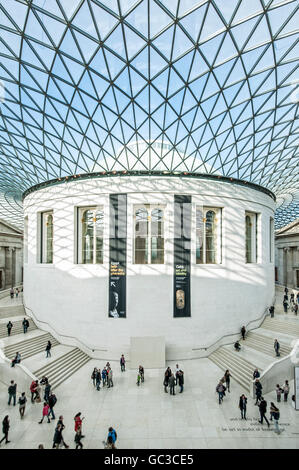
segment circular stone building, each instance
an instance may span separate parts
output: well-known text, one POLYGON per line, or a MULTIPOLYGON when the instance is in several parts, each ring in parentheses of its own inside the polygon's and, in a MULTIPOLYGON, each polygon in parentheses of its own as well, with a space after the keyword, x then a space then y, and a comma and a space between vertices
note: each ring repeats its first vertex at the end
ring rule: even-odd
POLYGON ((165 337, 166 359, 182 359, 196 357, 207 347, 226 335, 236 334, 244 324, 250 330, 250 322, 258 320, 273 301, 274 293, 274 272, 273 223, 275 198, 271 192, 257 185, 215 175, 204 175, 185 172, 117 170, 113 171, 72 176, 47 182, 33 187, 24 193, 25 239, 24 307, 47 329, 52 330, 71 343, 83 345, 93 357, 118 359, 122 353, 130 355, 131 337, 165 337))

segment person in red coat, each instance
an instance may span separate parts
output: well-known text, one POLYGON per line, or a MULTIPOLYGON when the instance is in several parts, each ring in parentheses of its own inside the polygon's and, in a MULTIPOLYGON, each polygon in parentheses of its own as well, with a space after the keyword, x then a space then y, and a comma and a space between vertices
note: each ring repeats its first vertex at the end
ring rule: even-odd
MULTIPOLYGON (((82 432, 82 424, 84 417, 81 418, 81 412, 80 412, 76 414, 74 418, 75 424, 75 425, 74 429, 77 434, 77 430, 81 429, 80 430, 81 434, 82 432)), ((82 435, 82 433, 80 438, 82 438, 86 436, 82 435)))

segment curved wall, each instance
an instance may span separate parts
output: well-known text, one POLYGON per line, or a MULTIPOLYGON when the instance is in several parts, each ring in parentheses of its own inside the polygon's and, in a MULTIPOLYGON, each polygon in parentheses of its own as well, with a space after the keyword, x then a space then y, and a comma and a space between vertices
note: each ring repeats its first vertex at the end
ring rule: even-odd
POLYGON ((92 349, 107 349, 110 359, 118 359, 121 353, 129 354, 130 336, 166 336, 166 359, 193 358, 192 348, 206 347, 224 335, 236 333, 242 325, 261 316, 266 307, 272 303, 274 292, 274 264, 270 262, 269 247, 270 234, 269 219, 274 216, 274 201, 266 194, 252 188, 215 181, 183 178, 133 176, 121 177, 111 177, 66 183, 41 189, 26 196, 24 200, 24 212, 28 219, 28 260, 24 267, 24 304, 34 312, 38 320, 48 322, 59 334, 77 337, 92 349), (108 318, 109 241, 109 193, 127 193, 127 318, 108 318), (191 286, 191 318, 173 318, 173 246, 174 194, 192 195, 191 286), (159 203, 165 205, 165 265, 133 265, 133 205, 143 203, 159 203), (76 207, 90 205, 104 205, 104 261, 102 265, 75 264, 76 232, 76 207), (195 265, 195 204, 222 208, 222 263, 217 265, 195 265), (38 218, 38 212, 54 210, 54 255, 53 264, 41 264, 37 262, 38 218), (258 264, 245 264, 245 211, 259 213, 258 236, 258 264))

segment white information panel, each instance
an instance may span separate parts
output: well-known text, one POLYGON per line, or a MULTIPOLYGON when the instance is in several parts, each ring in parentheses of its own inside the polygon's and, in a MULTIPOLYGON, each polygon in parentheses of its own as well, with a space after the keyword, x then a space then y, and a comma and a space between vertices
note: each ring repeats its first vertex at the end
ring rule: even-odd
POLYGON ((295 409, 298 410, 299 410, 299 366, 295 366, 295 401, 295 409))

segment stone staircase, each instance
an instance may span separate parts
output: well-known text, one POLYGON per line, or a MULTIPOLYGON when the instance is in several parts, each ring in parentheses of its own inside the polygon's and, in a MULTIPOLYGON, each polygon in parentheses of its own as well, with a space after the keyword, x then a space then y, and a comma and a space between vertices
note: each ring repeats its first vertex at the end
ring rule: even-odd
POLYGON ((90 357, 78 348, 75 348, 61 356, 57 359, 35 371, 34 374, 39 380, 43 376, 47 377, 52 387, 52 389, 56 388, 63 382, 72 375, 85 364, 91 359, 90 357))
MULTIPOLYGON (((246 335, 244 343, 242 340, 242 346, 249 347, 255 350, 276 358, 276 354, 274 348, 274 339, 258 334, 254 332, 250 332, 246 335)), ((292 348, 282 343, 278 338, 280 346, 280 357, 284 357, 291 353, 292 348)))
MULTIPOLYGON (((22 323, 23 319, 16 321, 12 321, 13 325, 10 336, 12 336, 20 334, 24 334, 23 332, 23 328, 22 323)), ((6 320, 8 321, 4 323, 0 323, 0 338, 3 338, 8 337, 7 328, 6 326, 9 320, 6 320)), ((27 331, 28 332, 32 331, 37 329, 37 327, 31 318, 29 321, 29 327, 27 331)))
POLYGON ((286 334, 294 337, 299 338, 299 319, 297 322, 295 318, 293 319, 286 319, 287 321, 269 317, 266 317, 266 318, 263 323, 262 328, 280 333, 286 334))
MULTIPOLYGON (((208 358, 217 365, 222 371, 222 376, 220 373, 219 380, 224 374, 225 370, 229 369, 232 378, 237 382, 249 393, 250 388, 250 384, 253 378, 253 373, 257 365, 254 365, 240 356, 240 352, 234 350, 230 350, 224 346, 218 349, 212 353, 208 358)), ((259 368, 260 373, 263 372, 259 368)))
POLYGON ((52 347, 57 345, 60 343, 49 333, 44 333, 40 335, 35 336, 26 340, 9 345, 4 348, 4 353, 9 359, 13 359, 18 351, 21 355, 21 360, 25 359, 46 350, 45 349, 48 341, 51 340, 52 347))

